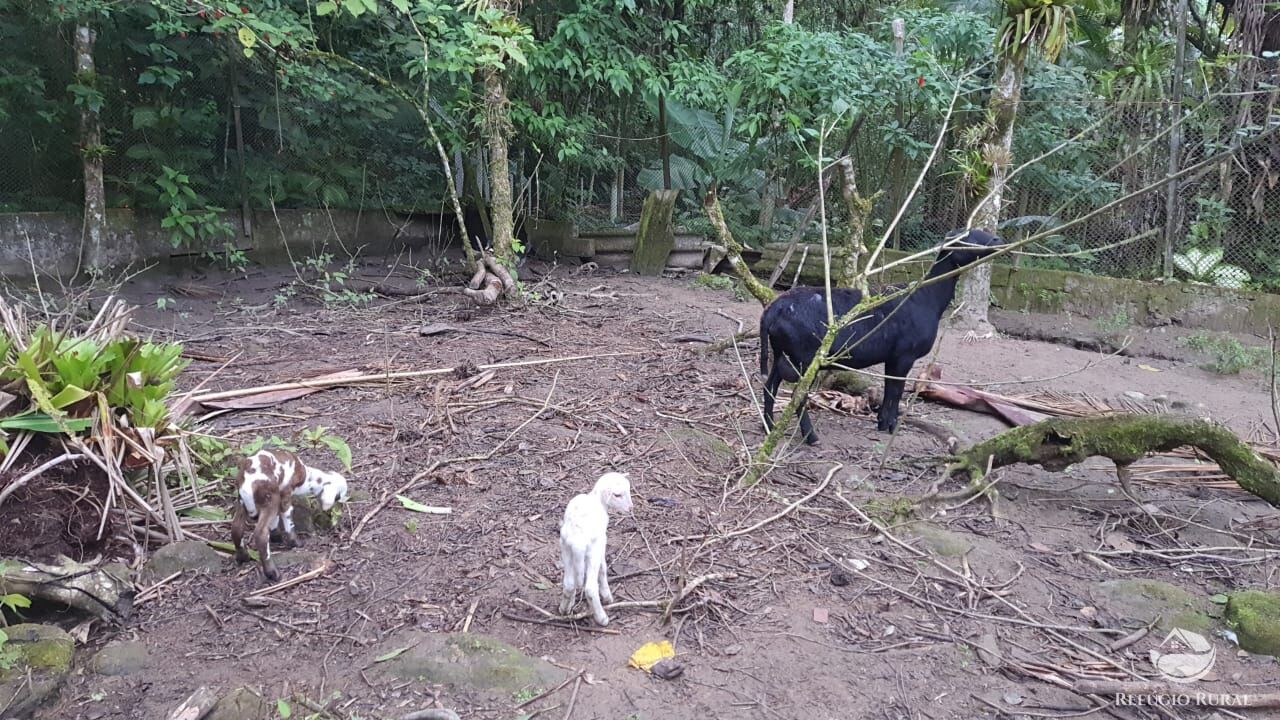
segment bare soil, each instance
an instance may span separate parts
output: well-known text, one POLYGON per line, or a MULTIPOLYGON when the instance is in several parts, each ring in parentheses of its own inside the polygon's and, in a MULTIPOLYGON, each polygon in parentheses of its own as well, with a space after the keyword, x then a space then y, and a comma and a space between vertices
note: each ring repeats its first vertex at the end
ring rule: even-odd
MULTIPOLYGON (((472 311, 460 296, 383 297, 366 307, 325 306, 301 293, 279 308, 272 299, 293 277, 289 270, 254 269, 246 280, 215 274, 192 278, 222 294, 202 300, 176 293, 172 281, 134 280, 126 293, 143 306, 136 323, 205 356, 186 372, 185 385, 228 390, 346 369, 402 371, 580 356, 591 358, 500 370, 485 384, 451 375, 327 390, 271 408, 220 415, 207 430, 239 443, 323 424, 347 439, 354 451, 353 498, 337 530, 312 534, 306 549, 333 560, 330 573, 279 593, 266 607, 247 607, 240 598, 265 584, 255 565, 179 579, 163 587, 126 627, 95 631, 83 656, 112 639, 139 639, 152 655, 147 670, 128 677, 76 674, 47 718, 162 718, 198 686, 225 689, 248 684, 270 699, 289 698, 299 717, 304 704, 329 707, 323 718, 394 718, 437 702, 470 718, 511 718, 546 708, 539 718, 909 718, 1064 717, 1090 708, 1087 699, 1010 669, 995 670, 973 649, 989 634, 1009 659, 1061 679, 1155 674, 1147 653, 1165 638, 1158 631, 1122 651, 1105 647, 1147 620, 1123 616, 1095 598, 1100 581, 1159 579, 1180 586, 1212 613, 1211 595, 1248 587, 1280 585, 1280 518, 1274 509, 1237 490, 1207 488, 1193 479, 1137 483, 1145 509, 1122 497, 1105 460, 1057 474, 1019 466, 1001 472, 1001 518, 983 500, 955 507, 913 530, 892 513, 898 498, 922 496, 936 479, 940 441, 908 424, 893 437, 877 432, 871 414, 813 413, 822 445, 789 447, 782 465, 754 490, 736 488, 748 454, 760 441, 756 341, 707 357, 677 335, 723 336, 758 321, 759 306, 681 278, 648 279, 602 271, 588 273, 538 266, 523 273, 544 299, 558 289, 564 299, 510 311, 472 311), (565 503, 611 468, 631 474, 636 512, 610 524, 610 570, 618 600, 666 600, 695 577, 719 575, 689 595, 669 625, 648 609, 616 609, 605 633, 525 621, 540 616, 517 599, 553 611, 559 599, 557 528, 565 503), (503 697, 384 677, 372 655, 406 630, 457 631, 465 627, 590 674, 571 702, 572 683, 517 712, 515 706, 549 687, 503 697), (422 504, 452 507, 448 516, 413 514, 393 499, 351 543, 353 526, 386 497, 439 459, 477 457, 443 466, 404 493, 422 504), (643 642, 671 639, 686 670, 678 680, 660 680, 626 665, 643 642), (844 465, 825 491, 784 516, 743 533, 812 491, 836 462, 844 465), (862 508, 923 555, 916 555, 868 528, 840 497, 862 508), (420 327, 445 322, 474 331, 420 336, 420 327), (943 572, 930 558, 958 571, 965 581, 943 572)), ((1272 416, 1263 377, 1209 374, 1170 334, 1137 329, 1153 357, 1126 357, 1008 336, 971 344, 947 332, 937 354, 945 378, 1008 393, 1054 390, 1111 399, 1133 391, 1258 437, 1272 416)), ((1244 655, 1215 634, 1216 665, 1196 689, 1243 693, 1273 686, 1280 668, 1274 659, 1244 655)), ((994 418, 915 401, 907 412, 980 441, 1004 429, 994 418)), ((413 269, 370 258, 360 276, 387 287, 416 290, 413 269)), ((1114 718, 1209 717, 1195 708, 1114 708, 1114 718)), ((1000 313, 997 325, 1026 333, 1036 319, 1000 313)), ((1272 718, 1275 711, 1239 710, 1233 717, 1272 718)), ((1054 321, 1044 317, 1038 327, 1069 337, 1054 321)), ((226 540, 226 526, 213 526, 208 537, 226 540)), ((316 451, 313 461, 333 467, 332 457, 316 451)))

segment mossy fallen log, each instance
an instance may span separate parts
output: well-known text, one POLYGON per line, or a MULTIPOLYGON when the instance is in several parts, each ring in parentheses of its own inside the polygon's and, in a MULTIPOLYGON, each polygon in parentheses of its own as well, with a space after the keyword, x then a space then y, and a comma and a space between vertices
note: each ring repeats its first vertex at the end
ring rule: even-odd
POLYGON ((952 458, 951 472, 967 475, 975 486, 979 486, 987 469, 1022 463, 1037 465, 1051 471, 1060 471, 1094 456, 1108 457, 1116 464, 1118 477, 1126 494, 1132 495, 1129 483, 1129 466, 1149 454, 1163 452, 1186 446, 1197 448, 1211 459, 1244 490, 1280 509, 1280 473, 1275 465, 1260 456, 1226 428, 1202 420, 1166 415, 1108 415, 1082 418, 1057 418, 1013 429, 973 446, 952 458))
POLYGON ((116 562, 100 567, 75 562, 62 556, 54 565, 0 557, 0 595, 15 593, 67 605, 109 621, 126 619, 131 615, 135 590, 127 569, 116 562))

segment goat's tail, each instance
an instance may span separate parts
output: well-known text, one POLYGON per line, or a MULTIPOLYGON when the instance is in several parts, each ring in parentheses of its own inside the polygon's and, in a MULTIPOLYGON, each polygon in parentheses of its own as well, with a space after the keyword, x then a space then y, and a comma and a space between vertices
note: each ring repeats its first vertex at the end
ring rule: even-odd
POLYGON ((768 331, 769 325, 769 318, 768 307, 761 316, 759 337, 760 347, 759 354, 760 372, 762 376, 767 376, 769 372, 769 356, 770 344, 768 331))

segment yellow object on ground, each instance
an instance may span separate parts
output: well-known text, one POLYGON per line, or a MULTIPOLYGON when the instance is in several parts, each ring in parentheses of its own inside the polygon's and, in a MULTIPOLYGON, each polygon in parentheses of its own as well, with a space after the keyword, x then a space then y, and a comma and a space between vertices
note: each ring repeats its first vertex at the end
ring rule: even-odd
POLYGON ((661 660, 675 657, 675 651, 670 641, 664 640, 660 642, 651 642, 644 645, 634 652, 628 661, 630 666, 649 672, 661 660))

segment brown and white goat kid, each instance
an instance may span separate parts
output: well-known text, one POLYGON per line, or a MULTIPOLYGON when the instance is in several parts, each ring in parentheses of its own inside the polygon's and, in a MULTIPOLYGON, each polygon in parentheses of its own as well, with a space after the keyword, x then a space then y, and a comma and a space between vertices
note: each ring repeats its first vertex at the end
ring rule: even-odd
POLYGON ((589 601, 595 622, 603 627, 610 621, 601 603, 612 603, 613 597, 607 579, 607 565, 605 557, 609 516, 610 511, 629 513, 632 509, 629 478, 624 474, 611 471, 600 477, 590 493, 576 495, 567 505, 560 531, 561 558, 564 571, 563 594, 560 611, 563 616, 572 609, 577 591, 581 590, 589 601))
POLYGON ((237 564, 247 561, 251 558, 242 542, 245 528, 250 518, 256 518, 252 541, 267 580, 279 580, 279 573, 270 556, 269 532, 282 526, 286 547, 299 547, 301 543, 297 536, 292 518, 293 496, 320 496, 322 509, 329 510, 338 502, 347 502, 348 484, 342 475, 306 466, 294 453, 278 449, 263 449, 241 461, 239 502, 232 523, 232 539, 235 547, 237 564))

